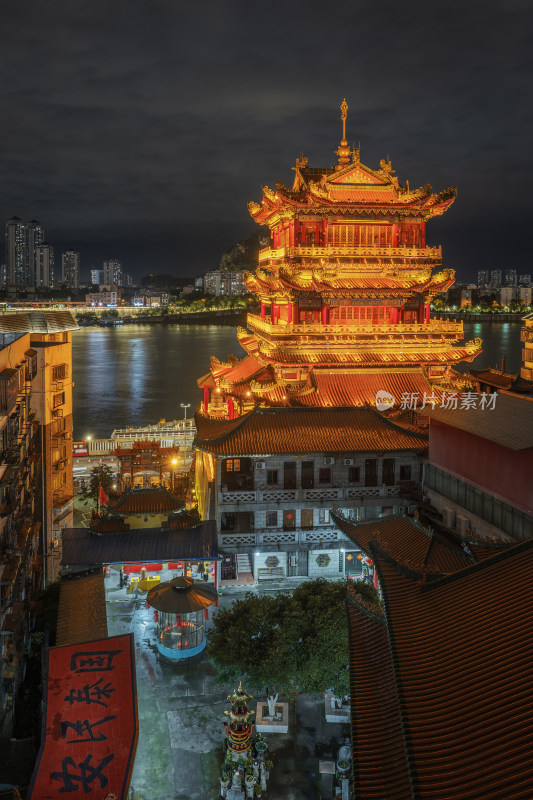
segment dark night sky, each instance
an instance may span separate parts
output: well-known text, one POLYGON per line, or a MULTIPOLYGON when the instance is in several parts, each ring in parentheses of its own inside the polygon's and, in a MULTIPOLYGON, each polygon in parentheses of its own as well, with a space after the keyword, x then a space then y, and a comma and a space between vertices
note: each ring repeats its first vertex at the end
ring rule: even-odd
POLYGON ((361 145, 361 160, 372 168, 389 153, 401 183, 408 179, 412 188, 429 181, 437 191, 452 184, 458 186, 458 198, 448 213, 428 226, 428 243, 444 245, 445 262, 465 280, 482 267, 512 267, 533 272, 526 236, 531 226, 533 6, 531 1, 415 0, 284 3, 223 0, 193 4, 167 0, 20 2, 3 5, 0 38, 2 124, 0 222, 14 215, 43 222, 48 241, 60 248, 75 247, 81 250, 83 275, 107 257, 118 257, 136 278, 152 270, 190 276, 216 267, 223 251, 256 229, 247 211, 247 201, 260 199, 262 184, 291 183, 294 160, 303 151, 312 166, 332 166, 341 133, 338 106, 344 95, 349 103, 347 138, 361 145))

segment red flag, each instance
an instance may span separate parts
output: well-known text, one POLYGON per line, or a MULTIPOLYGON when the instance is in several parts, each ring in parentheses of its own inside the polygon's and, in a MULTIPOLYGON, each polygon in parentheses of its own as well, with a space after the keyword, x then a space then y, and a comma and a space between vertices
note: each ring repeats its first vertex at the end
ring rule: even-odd
POLYGON ((101 505, 107 505, 108 503, 108 497, 105 492, 102 486, 100 484, 99 491, 99 501, 101 505))

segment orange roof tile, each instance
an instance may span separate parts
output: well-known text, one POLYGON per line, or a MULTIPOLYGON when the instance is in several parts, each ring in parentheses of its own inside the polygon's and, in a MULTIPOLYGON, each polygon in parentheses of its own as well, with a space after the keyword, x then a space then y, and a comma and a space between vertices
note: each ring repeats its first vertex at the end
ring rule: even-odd
POLYGON ((368 407, 358 408, 341 407, 328 409, 304 408, 258 408, 233 420, 221 421, 211 419, 196 413, 197 434, 195 440, 195 447, 201 450, 230 456, 312 453, 378 452, 402 451, 421 452, 427 445, 427 436, 408 431, 383 418, 378 412, 368 407))
POLYGON ((107 624, 103 570, 100 568, 96 573, 76 578, 61 579, 58 614, 56 644, 60 645, 77 644, 95 639, 108 638, 107 624))
MULTIPOLYGON (((392 737, 389 746, 393 752, 400 741, 395 714, 399 712, 403 752, 411 778, 410 794, 397 778, 402 762, 402 749, 388 763, 381 758, 377 744, 368 742, 368 731, 356 708, 352 728, 355 775, 378 777, 388 789, 382 796, 390 800, 480 800, 499 800, 502 796, 528 800, 533 796, 533 767, 529 754, 533 745, 533 675, 530 666, 533 655, 533 618, 529 612, 533 596, 533 540, 508 546, 483 561, 459 568, 443 577, 432 573, 433 564, 420 571, 417 564, 399 554, 401 547, 420 561, 421 546, 414 525, 412 535, 406 534, 405 521, 390 519, 355 527, 377 569, 384 603, 388 651, 375 623, 370 636, 360 635, 367 622, 356 617, 373 615, 349 598, 350 650, 351 668, 360 686, 374 686, 374 711, 383 713, 383 724, 392 737), (388 663, 392 664, 395 691, 391 693, 388 663), (375 680, 375 672, 379 670, 383 680, 375 680)), ((371 784, 362 784, 358 797, 365 800, 379 796, 371 784)), ((431 560, 431 549, 423 559, 431 560)))
POLYGON ((132 489, 128 490, 119 498, 118 502, 109 507, 112 513, 127 514, 160 513, 183 508, 183 503, 171 495, 166 489, 156 488, 152 489, 132 489))

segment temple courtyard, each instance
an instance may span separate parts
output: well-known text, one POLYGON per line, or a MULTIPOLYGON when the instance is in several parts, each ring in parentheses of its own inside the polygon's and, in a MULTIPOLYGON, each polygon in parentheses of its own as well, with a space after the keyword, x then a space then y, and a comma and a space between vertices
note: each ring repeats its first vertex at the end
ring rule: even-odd
MULTIPOLYGON (((135 639, 139 727, 139 738, 131 782, 130 800, 217 800, 220 794, 219 772, 222 761, 224 736, 224 710, 230 708, 226 698, 234 687, 215 684, 215 670, 207 660, 177 666, 162 663, 157 652, 153 609, 147 607, 144 596, 135 597, 117 588, 117 575, 111 573, 106 582, 108 628, 110 636, 134 631, 135 639)), ((290 709, 289 734, 266 734, 275 761, 266 796, 280 800, 315 800, 321 797, 319 759, 332 760, 349 731, 348 724, 326 723, 323 698, 300 695, 290 709)), ((234 587, 230 590, 224 588, 219 607, 228 607, 246 588, 234 587)), ((254 587, 254 591, 272 591, 273 587, 267 589, 254 587)))

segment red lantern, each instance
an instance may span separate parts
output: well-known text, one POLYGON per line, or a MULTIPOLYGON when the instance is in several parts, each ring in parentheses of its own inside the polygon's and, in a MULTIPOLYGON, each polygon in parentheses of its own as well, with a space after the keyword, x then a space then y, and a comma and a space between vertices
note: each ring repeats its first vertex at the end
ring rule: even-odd
POLYGON ((177 615, 176 616, 176 622, 178 627, 181 627, 181 615, 179 614, 177 615))
POLYGON ((207 621, 209 617, 209 615, 208 608, 205 608, 204 611, 204 619, 207 621))
POLYGON ((159 618, 158 617, 158 610, 154 609, 153 616, 154 614, 154 620, 157 624, 159 618))

